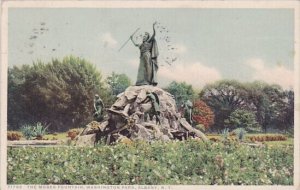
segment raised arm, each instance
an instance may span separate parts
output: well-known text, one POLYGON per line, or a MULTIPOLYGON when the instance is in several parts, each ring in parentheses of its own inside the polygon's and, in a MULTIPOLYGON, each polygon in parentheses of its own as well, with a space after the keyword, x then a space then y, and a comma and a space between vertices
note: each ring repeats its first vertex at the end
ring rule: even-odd
POLYGON ((133 44, 137 47, 141 46, 135 42, 134 43, 133 36, 131 34, 130 38, 133 44))
POLYGON ((157 23, 158 22, 154 22, 153 25, 153 33, 151 37, 150 39, 149 37, 149 41, 153 40, 155 37, 156 31, 155 30, 155 26, 157 23))

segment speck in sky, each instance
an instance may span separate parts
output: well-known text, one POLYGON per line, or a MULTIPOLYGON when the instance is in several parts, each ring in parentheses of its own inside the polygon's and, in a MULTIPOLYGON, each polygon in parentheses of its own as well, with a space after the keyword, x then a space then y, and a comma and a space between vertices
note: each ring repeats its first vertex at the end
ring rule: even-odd
POLYGON ((293 88, 294 58, 294 14, 293 9, 214 9, 154 8, 144 9, 124 8, 120 9, 114 8, 9 8, 8 17, 8 31, 9 35, 8 42, 8 55, 9 66, 27 64, 31 64, 37 60, 49 62, 54 58, 61 59, 66 56, 72 55, 84 58, 97 66, 104 76, 108 76, 111 72, 124 73, 129 76, 134 83, 136 79, 139 61, 139 49, 130 42, 119 51, 120 47, 127 41, 129 37, 136 29, 140 28, 133 38, 139 42, 144 32, 152 33, 152 25, 154 21, 160 22, 156 37, 160 53, 158 61, 160 66, 158 72, 159 86, 164 87, 172 81, 184 81, 192 85, 196 88, 202 88, 205 84, 224 79, 234 79, 244 82, 258 80, 278 84, 285 88, 293 88))

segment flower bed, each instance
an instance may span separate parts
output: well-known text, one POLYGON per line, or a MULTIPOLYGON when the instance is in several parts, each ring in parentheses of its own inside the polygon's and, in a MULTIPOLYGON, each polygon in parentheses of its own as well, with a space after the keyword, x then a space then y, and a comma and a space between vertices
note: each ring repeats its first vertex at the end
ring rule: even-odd
POLYGON ((118 185, 123 184, 131 185, 136 184, 170 184, 211 185, 215 184, 222 185, 228 185, 232 184, 237 185, 243 184, 248 185, 270 185, 274 184, 287 185, 293 185, 293 146, 278 146, 254 148, 236 143, 225 145, 221 143, 203 143, 192 140, 191 141, 163 143, 157 142, 150 144, 141 142, 130 145, 120 144, 113 146, 100 145, 94 148, 63 147, 53 148, 8 148, 8 184, 114 184, 118 185))

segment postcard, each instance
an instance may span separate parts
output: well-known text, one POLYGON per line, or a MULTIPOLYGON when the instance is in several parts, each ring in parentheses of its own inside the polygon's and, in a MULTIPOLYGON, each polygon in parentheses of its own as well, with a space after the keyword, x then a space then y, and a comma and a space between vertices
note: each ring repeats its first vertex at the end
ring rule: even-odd
POLYGON ((296 1, 2 1, 1 9, 1 189, 125 189, 140 190, 214 189, 300 189, 299 142, 299 54, 300 4, 296 1))

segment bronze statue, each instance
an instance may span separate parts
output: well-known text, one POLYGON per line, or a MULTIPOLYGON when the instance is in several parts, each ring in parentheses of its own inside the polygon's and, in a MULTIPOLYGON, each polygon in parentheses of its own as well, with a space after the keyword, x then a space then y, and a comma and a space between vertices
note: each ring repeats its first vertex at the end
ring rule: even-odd
POLYGON ((153 92, 151 93, 147 92, 147 94, 146 99, 142 102, 149 101, 150 101, 152 106, 149 112, 150 119, 153 120, 154 115, 156 119, 156 124, 161 124, 160 117, 160 104, 159 99, 157 94, 153 92))
POLYGON ((137 86, 144 85, 151 85, 156 86, 157 84, 157 71, 158 69, 157 58, 159 54, 157 44, 155 38, 155 27, 156 23, 157 22, 153 23, 153 33, 151 37, 150 38, 150 34, 146 32, 144 36, 143 37, 143 41, 141 44, 137 44, 133 39, 133 35, 129 36, 131 40, 135 46, 139 47, 140 51, 140 61, 137 78, 136 84, 137 86))
POLYGON ((193 125, 192 111, 193 107, 193 103, 189 100, 187 100, 184 104, 184 116, 189 124, 192 125, 193 125))
POLYGON ((94 115, 93 115, 95 120, 99 122, 103 120, 103 116, 104 106, 102 99, 100 98, 98 94, 96 94, 94 100, 94 115))

